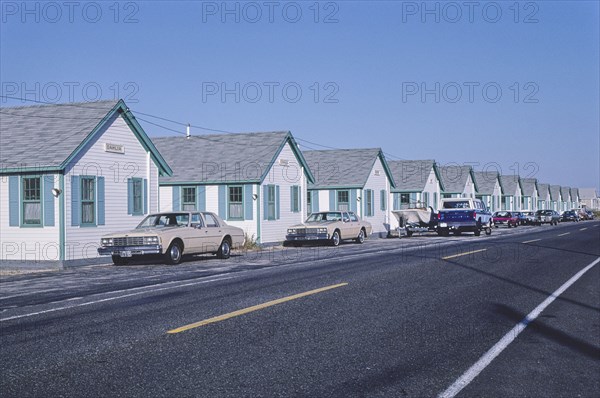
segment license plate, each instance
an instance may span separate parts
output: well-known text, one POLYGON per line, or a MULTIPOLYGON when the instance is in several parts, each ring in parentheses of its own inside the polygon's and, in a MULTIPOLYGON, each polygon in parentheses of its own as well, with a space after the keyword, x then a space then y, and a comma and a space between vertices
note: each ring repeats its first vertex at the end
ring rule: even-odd
POLYGON ((448 226, 447 223, 440 223, 440 227, 445 228, 448 226))
POLYGON ((132 252, 130 251, 122 251, 119 253, 120 257, 132 257, 132 252))

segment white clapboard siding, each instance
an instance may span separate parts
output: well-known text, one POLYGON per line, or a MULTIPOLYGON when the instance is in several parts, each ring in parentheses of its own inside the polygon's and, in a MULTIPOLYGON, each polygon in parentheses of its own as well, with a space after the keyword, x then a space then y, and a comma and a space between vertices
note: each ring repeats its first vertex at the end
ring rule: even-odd
MULTIPOLYGON (((9 176, 2 176, 0 179, 0 261, 58 261, 60 252, 59 241, 59 198, 54 198, 54 226, 34 227, 29 227, 9 226, 9 176)), ((53 187, 59 188, 59 175, 53 175, 53 187)), ((19 195, 23 194, 19 182, 19 195)), ((43 201, 44 188, 42 185, 42 205, 43 201)), ((42 184, 45 184, 47 180, 42 177, 42 184)), ((20 207, 18 211, 23 211, 20 207)))
POLYGON ((363 190, 359 195, 361 198, 359 205, 362 218, 371 223, 374 237, 386 237, 390 228, 390 215, 391 217, 389 196, 390 188, 390 182, 380 159, 378 157, 374 164, 363 190), (365 217, 364 212, 365 196, 363 191, 370 188, 374 193, 374 215, 371 217, 365 217), (386 190, 386 210, 381 210, 380 200, 381 200, 381 190, 386 190))
POLYGON ((288 228, 292 225, 300 223, 304 220, 306 201, 306 182, 304 170, 300 164, 289 144, 290 143, 286 143, 274 163, 267 176, 260 187, 261 208, 260 215, 261 230, 260 243, 272 243, 284 241, 288 228), (263 204, 265 199, 264 194, 264 185, 279 185, 280 197, 280 218, 277 220, 264 220, 263 204), (301 186, 300 212, 291 212, 291 186, 296 185, 301 186), (280 164, 280 159, 288 162, 286 166, 280 164))
MULTIPOLYGON (((98 258, 97 250, 101 236, 105 234, 132 229, 143 219, 144 215, 136 216, 128 215, 128 205, 127 182, 128 178, 145 178, 152 177, 157 178, 158 170, 153 161, 149 161, 148 154, 124 120, 120 117, 116 117, 94 141, 88 144, 79 158, 74 160, 72 166, 67 168, 65 176, 65 202, 66 246, 65 261, 98 258), (75 175, 105 176, 105 225, 93 227, 71 226, 71 177, 75 175), (109 143, 123 145, 125 150, 124 154, 113 153, 104 151, 104 143, 109 143)), ((156 189, 150 189, 148 212, 158 208, 158 197, 156 189)), ((147 186, 152 187, 154 181, 149 181, 147 186)))

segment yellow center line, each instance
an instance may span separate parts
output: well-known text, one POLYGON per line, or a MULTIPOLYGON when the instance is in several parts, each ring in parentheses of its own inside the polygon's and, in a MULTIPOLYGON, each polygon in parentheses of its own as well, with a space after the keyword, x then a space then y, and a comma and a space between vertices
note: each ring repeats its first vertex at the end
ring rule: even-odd
POLYGON ((522 244, 532 243, 534 242, 541 241, 541 239, 533 239, 535 240, 530 240, 522 242, 522 244))
POLYGON ((443 257, 441 258, 444 260, 445 260, 458 257, 465 256, 467 255, 485 251, 488 249, 478 249, 480 250, 476 250, 462 253, 454 255, 443 257))
POLYGON ((581 228, 580 231, 584 231, 588 229, 589 228, 581 228))
POLYGON ((333 285, 285 297, 267 302, 228 313, 183 326, 175 329, 170 330, 166 333, 173 334, 183 332, 191 329, 226 320, 235 317, 243 315, 266 308, 297 299, 323 292, 348 285, 348 283, 342 283, 333 285))
POLYGON ((570 234, 570 232, 566 232, 568 233, 565 233, 557 235, 557 236, 561 237, 559 236, 564 236, 570 234))

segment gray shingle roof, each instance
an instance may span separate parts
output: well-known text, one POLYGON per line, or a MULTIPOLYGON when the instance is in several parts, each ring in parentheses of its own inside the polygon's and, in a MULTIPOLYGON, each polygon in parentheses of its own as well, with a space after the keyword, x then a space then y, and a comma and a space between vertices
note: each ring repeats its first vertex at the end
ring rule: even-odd
POLYGON ((571 188, 571 195, 574 201, 579 195, 579 189, 577 188, 571 188))
POLYGON ((0 163, 2 168, 41 167, 57 167, 69 157, 112 109, 117 105, 118 101, 114 100, 82 103, 5 107, 0 108, 0 163))
MULTIPOLYGON (((160 177, 160 183, 179 183, 192 182, 196 183, 261 182, 264 175, 270 168, 273 161, 288 140, 297 148, 294 140, 290 133, 285 131, 278 132, 264 132, 225 134, 193 135, 189 139, 184 136, 174 136, 151 138, 154 144, 173 169, 173 175, 169 177, 160 177)), ((296 162, 296 159, 289 159, 290 162, 296 162)))
POLYGON ((420 192, 424 190, 430 174, 435 164, 435 160, 395 160, 393 161, 388 161, 388 164, 396 185, 395 191, 402 192, 420 192))
POLYGON ((488 171, 490 172, 474 172, 475 178, 477 185, 478 189, 478 193, 482 195, 491 195, 494 193, 494 189, 498 180, 499 176, 499 172, 494 172, 488 171))
POLYGON ((517 189, 519 185, 519 177, 514 175, 501 175, 500 178, 504 193, 504 195, 514 196, 517 191, 517 189))
POLYGON ((570 187, 561 186, 560 191, 561 191, 561 195, 564 201, 570 198, 570 187))
MULTIPOLYGON (((352 149, 303 151, 303 154, 315 178, 315 182, 309 185, 309 189, 349 187, 364 187, 369 177, 374 164, 377 158, 381 157, 384 169, 388 167, 384 157, 380 148, 372 148, 368 149, 352 149)), ((388 173, 389 169, 381 171, 388 173)))
POLYGON ((580 199, 583 200, 587 200, 594 199, 598 197, 598 194, 595 188, 580 188, 579 191, 580 199))
POLYGON ((523 191, 523 195, 526 196, 532 197, 534 195, 535 189, 537 183, 537 179, 533 178, 521 178, 521 186, 523 191))
POLYGON ((560 196, 560 188, 562 188, 558 185, 550 185, 551 200, 555 201, 559 200, 560 196))
POLYGON ((471 166, 461 166, 458 165, 454 166, 449 166, 439 167, 440 175, 444 189, 444 193, 462 193, 464 190, 469 176, 472 171, 471 166))
POLYGON ((538 183, 538 191, 539 195, 542 200, 546 200, 550 187, 550 184, 538 183))

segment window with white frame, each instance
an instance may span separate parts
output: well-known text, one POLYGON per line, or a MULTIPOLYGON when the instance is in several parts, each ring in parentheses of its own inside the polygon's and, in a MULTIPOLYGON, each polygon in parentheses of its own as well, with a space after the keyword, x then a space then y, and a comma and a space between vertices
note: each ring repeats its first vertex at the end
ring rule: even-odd
POLYGON ((22 187, 23 191, 22 200, 22 224, 25 226, 42 226, 42 213, 41 190, 41 177, 24 177, 22 180, 22 187))

